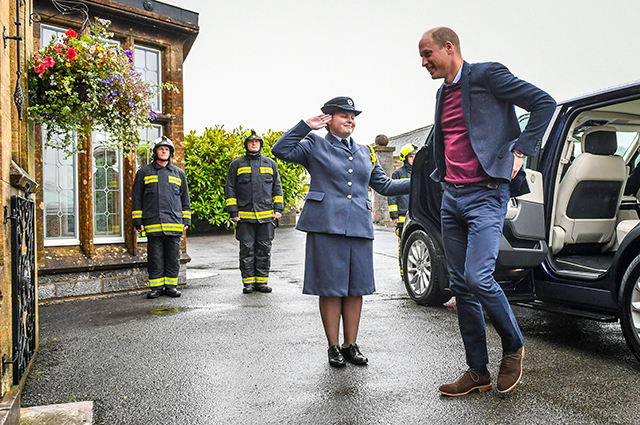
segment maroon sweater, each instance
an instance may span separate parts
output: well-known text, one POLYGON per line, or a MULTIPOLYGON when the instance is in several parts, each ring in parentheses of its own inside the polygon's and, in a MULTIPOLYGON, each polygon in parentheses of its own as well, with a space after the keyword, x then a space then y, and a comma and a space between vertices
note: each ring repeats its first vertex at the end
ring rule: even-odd
POLYGON ((446 171, 445 181, 456 184, 473 183, 488 179, 488 175, 484 171, 472 147, 464 119, 461 95, 461 87, 459 83, 444 87, 444 97, 441 120, 441 128, 444 136, 446 171))

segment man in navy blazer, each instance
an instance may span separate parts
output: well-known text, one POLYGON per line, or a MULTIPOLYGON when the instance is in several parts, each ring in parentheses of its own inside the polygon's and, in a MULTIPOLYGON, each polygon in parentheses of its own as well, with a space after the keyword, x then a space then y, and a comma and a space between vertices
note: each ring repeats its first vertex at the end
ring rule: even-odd
POLYGON ((467 63, 462 58, 458 36, 450 28, 440 27, 426 32, 418 43, 423 65, 434 79, 445 79, 437 94, 434 130, 434 152, 437 168, 430 177, 445 184, 441 209, 441 224, 444 248, 450 279, 450 288, 456 299, 457 313, 469 368, 457 382, 440 386, 439 391, 446 396, 460 396, 475 390, 485 391, 492 387, 489 370, 483 307, 502 340, 503 355, 497 380, 497 388, 500 393, 510 392, 521 380, 524 343, 519 327, 504 293, 493 277, 509 197, 529 192, 522 166, 526 156, 534 156, 540 148, 542 137, 555 109, 555 102, 548 94, 531 84, 517 78, 499 63, 467 63), (515 112, 514 104, 530 112, 530 118, 522 133, 515 112))

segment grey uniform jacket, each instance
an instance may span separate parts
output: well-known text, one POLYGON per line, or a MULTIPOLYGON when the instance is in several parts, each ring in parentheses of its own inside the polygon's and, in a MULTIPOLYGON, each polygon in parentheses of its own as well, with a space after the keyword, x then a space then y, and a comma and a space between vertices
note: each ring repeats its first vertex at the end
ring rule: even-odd
POLYGON ((326 139, 316 135, 304 121, 300 121, 297 125, 283 135, 273 147, 271 152, 279 159, 303 165, 311 174, 311 181, 305 204, 296 228, 302 231, 334 234, 371 239, 374 239, 371 205, 368 194, 368 186, 384 196, 410 193, 410 180, 395 181, 389 178, 378 163, 372 150, 367 146, 354 143, 351 151, 332 135, 328 134, 326 139))

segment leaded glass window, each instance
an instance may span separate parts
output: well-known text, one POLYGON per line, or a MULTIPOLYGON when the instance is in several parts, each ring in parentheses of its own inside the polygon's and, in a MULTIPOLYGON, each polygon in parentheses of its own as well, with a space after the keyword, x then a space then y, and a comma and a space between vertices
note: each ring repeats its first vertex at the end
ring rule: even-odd
POLYGON ((122 161, 119 151, 108 149, 103 146, 109 137, 107 133, 99 131, 93 131, 92 135, 93 153, 93 185, 94 207, 94 235, 96 243, 123 242, 122 233, 123 218, 122 213, 122 161))
MULTIPOLYGON (((55 245, 78 244, 77 229, 77 159, 77 155, 68 155, 59 149, 43 148, 43 168, 44 222, 45 245, 55 245)), ((46 137, 46 126, 43 126, 44 139, 46 137)))
MULTIPOLYGON (((158 50, 140 46, 135 46, 134 51, 134 65, 138 72, 140 72, 144 81, 156 85, 162 84, 161 69, 161 52, 158 50)), ((162 102, 160 90, 152 102, 152 109, 157 112, 162 112, 162 102)))

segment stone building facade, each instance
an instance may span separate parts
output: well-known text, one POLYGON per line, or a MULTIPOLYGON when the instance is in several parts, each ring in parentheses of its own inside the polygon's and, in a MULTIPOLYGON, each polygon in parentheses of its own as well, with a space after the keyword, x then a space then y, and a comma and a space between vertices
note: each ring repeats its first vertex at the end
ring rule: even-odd
MULTIPOLYGON (((44 128, 35 128, 35 177, 40 184, 36 196, 39 300, 61 299, 129 291, 148 287, 145 239, 138 240, 131 218, 131 190, 137 169, 151 160, 149 149, 140 149, 136 152, 121 152, 109 150, 100 143, 110 136, 95 129, 84 147, 84 152, 68 157, 63 152, 42 146, 44 128)), ((135 66, 145 80, 154 83, 172 83, 179 91, 164 90, 155 101, 154 110, 159 114, 151 129, 142 129, 142 137, 151 141, 162 135, 169 137, 177 148, 172 162, 184 169, 183 129, 183 64, 199 32, 197 13, 152 0, 85 0, 70 13, 61 13, 55 0, 33 0, 33 41, 36 49, 62 34, 70 28, 80 33, 87 20, 98 18, 111 20, 109 31, 114 34, 112 42, 132 51, 135 66)), ((186 284, 186 264, 189 260, 184 237, 179 284, 186 284)))
MULTIPOLYGON (((20 258, 23 245, 14 244, 20 247, 13 250, 12 229, 15 222, 17 228, 24 223, 15 219, 12 207, 12 196, 33 200, 34 196, 25 192, 26 187, 35 190, 35 148, 32 130, 26 118, 26 98, 27 88, 25 84, 26 60, 33 53, 32 28, 29 23, 31 0, 7 0, 0 2, 0 24, 4 31, 3 39, 0 43, 0 203, 0 216, 4 225, 0 228, 0 348, 0 423, 17 424, 19 419, 19 393, 37 346, 37 312, 35 272, 26 271, 23 277, 31 290, 28 298, 30 306, 28 314, 21 315, 20 291, 14 289, 13 274, 14 260, 20 258), (27 352, 23 357, 15 347, 26 340, 27 352)), ((33 219, 29 223, 33 230, 33 219)), ((32 249, 28 254, 34 254, 32 249)))

